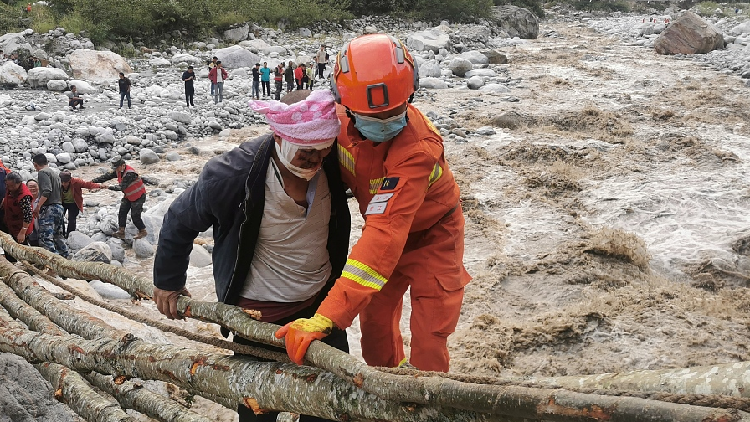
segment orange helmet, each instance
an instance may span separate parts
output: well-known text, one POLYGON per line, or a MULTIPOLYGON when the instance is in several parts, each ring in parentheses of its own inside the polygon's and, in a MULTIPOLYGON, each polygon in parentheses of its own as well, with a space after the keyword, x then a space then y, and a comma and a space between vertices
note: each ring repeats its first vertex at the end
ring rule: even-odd
POLYGON ((416 64, 402 42, 391 36, 383 34, 368 34, 356 38, 342 48, 337 56, 331 82, 333 94, 337 102, 345 106, 351 111, 363 113, 388 111, 412 99, 414 93, 419 87, 419 76, 416 64))

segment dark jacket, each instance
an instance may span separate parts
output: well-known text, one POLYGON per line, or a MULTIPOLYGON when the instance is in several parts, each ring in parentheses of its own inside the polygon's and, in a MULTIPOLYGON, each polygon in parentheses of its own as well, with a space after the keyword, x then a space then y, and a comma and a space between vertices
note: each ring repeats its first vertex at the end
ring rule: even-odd
MULTIPOLYGON (((185 286, 187 270, 194 240, 199 233, 213 227, 214 246, 212 258, 216 292, 219 301, 229 304, 236 304, 250 269, 250 265, 253 258, 265 202, 265 181, 274 141, 270 134, 242 144, 238 147, 209 161, 205 166, 196 183, 180 195, 169 208, 163 222, 154 263, 154 285, 163 290, 176 291, 185 286)), ((332 267, 332 275, 328 284, 318 296, 321 301, 342 271, 347 258, 351 220, 344 187, 340 175, 336 154, 330 154, 324 161, 323 169, 326 173, 331 193, 331 214, 327 246, 332 267)))

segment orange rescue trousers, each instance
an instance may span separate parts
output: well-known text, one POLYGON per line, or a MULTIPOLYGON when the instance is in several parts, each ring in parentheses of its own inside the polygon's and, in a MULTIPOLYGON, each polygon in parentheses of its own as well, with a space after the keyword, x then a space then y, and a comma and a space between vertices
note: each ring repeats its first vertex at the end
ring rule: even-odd
POLYGON ((460 207, 427 230, 410 234, 402 255, 393 273, 381 291, 374 295, 360 315, 362 355, 369 366, 397 367, 405 357, 402 337, 399 327, 402 312, 403 298, 406 290, 410 289, 412 310, 410 322, 411 332, 411 350, 409 362, 420 370, 448 372, 449 368, 449 357, 447 345, 447 337, 454 332, 459 318, 464 292, 464 287, 470 278, 462 264, 464 249, 464 218, 460 207))

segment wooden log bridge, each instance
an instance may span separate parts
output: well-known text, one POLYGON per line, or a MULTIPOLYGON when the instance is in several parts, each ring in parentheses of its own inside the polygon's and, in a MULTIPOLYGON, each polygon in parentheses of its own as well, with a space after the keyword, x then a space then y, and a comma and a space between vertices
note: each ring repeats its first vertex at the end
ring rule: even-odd
MULTIPOLYGON (((136 380, 157 380, 171 383, 233 409, 240 403, 260 414, 272 410, 309 414, 337 421, 572 421, 650 421, 715 422, 750 421, 750 388, 750 363, 737 363, 701 368, 535 379, 494 379, 406 370, 388 370, 369 367, 351 356, 316 341, 310 347, 303 367, 280 358, 280 362, 260 362, 252 356, 211 353, 170 345, 148 343, 72 307, 45 290, 23 269, 0 257, 0 352, 13 353, 32 363, 55 387, 61 399, 86 420, 118 421, 133 420, 119 410, 132 408, 157 420, 202 422, 208 419, 169 399, 155 400, 136 380), (119 409, 98 394, 102 390, 119 400, 119 409)), ((17 259, 48 267, 65 277, 87 280, 96 279, 117 285, 139 299, 149 299, 152 293, 151 281, 103 263, 73 262, 41 249, 16 244, 7 234, 0 233, 0 247, 17 259)), ((277 326, 256 321, 251 314, 235 307, 181 297, 177 306, 183 316, 214 322, 248 339, 282 347, 284 342, 273 337, 277 326)))

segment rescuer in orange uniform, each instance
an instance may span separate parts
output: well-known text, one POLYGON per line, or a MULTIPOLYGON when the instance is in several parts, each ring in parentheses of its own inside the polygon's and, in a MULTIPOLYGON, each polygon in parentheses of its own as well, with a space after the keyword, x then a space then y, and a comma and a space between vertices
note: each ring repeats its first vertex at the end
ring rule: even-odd
POLYGON ((338 139, 338 155, 344 181, 357 199, 366 222, 361 238, 353 248, 342 274, 313 318, 296 320, 275 333, 278 338, 285 337, 287 351, 292 360, 300 364, 311 341, 325 337, 332 327, 347 328, 359 313, 360 319, 363 357, 370 366, 396 367, 406 363, 399 326, 404 294, 409 288, 412 302, 410 364, 421 370, 449 371, 447 338, 455 329, 459 316, 465 285, 471 280, 463 265, 464 239, 464 219, 459 201, 460 191, 445 160, 442 139, 437 129, 418 109, 409 104, 418 85, 418 73, 412 57, 400 41, 383 33, 358 37, 345 46, 338 55, 332 79, 332 89, 339 104, 338 111, 342 126, 338 139))

